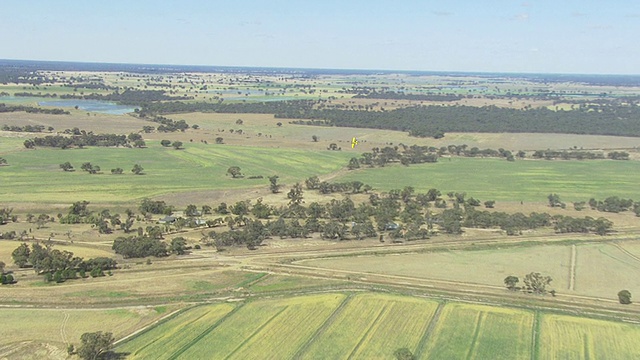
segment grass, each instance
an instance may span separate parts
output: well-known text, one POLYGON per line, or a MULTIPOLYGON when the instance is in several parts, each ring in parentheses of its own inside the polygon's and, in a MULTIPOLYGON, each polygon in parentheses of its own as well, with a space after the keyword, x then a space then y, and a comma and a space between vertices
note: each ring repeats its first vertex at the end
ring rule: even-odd
POLYGON ((426 352, 430 359, 529 359, 531 355, 531 335, 533 320, 533 314, 522 310, 506 309, 478 305, 451 303, 446 305, 430 338, 426 345, 426 352))
POLYGON ((3 320, 3 335, 0 341, 1 345, 30 340, 60 344, 65 343, 78 343, 81 335, 85 332, 102 331, 111 331, 117 339, 136 330, 140 327, 148 324, 160 317, 161 313, 152 308, 143 307, 123 309, 94 309, 26 309, 0 308, 0 314, 3 320))
POLYGON ((545 345, 540 346, 540 359, 599 359, 610 358, 625 359, 640 358, 640 349, 637 345, 640 337, 640 328, 634 325, 552 314, 544 314, 541 321, 541 327, 540 342, 545 345))
POLYGON ((162 194, 207 190, 243 189, 269 186, 268 176, 278 175, 282 184, 290 184, 312 176, 330 173, 341 168, 346 164, 348 154, 340 152, 263 148, 233 147, 196 143, 185 145, 184 151, 152 145, 145 149, 109 148, 92 148, 67 150, 51 149, 40 149, 8 153, 6 158, 11 166, 0 167, 0 191, 5 202, 68 203, 81 200, 102 203, 116 203, 129 202, 162 194), (232 178, 226 174, 228 167, 238 165, 246 176, 263 175, 264 179, 232 178), (79 168, 85 161, 101 167, 103 174, 90 175, 79 168), (76 172, 64 172, 59 169, 59 163, 70 161, 76 168, 76 172), (145 175, 135 176, 129 171, 135 163, 143 166, 145 175), (118 167, 125 169, 124 175, 112 175, 109 170, 118 167))
POLYGON ((503 286, 503 279, 511 274, 521 278, 526 274, 534 271, 549 275, 553 280, 552 287, 560 291, 567 289, 570 258, 570 246, 538 245, 539 246, 469 251, 451 251, 427 253, 392 255, 367 256, 334 258, 301 261, 301 264, 323 268, 380 274, 395 275, 426 279, 434 279, 499 286, 503 286))
POLYGON ((551 193, 558 193, 564 201, 586 201, 590 198, 603 199, 610 196, 618 196, 626 198, 640 199, 640 189, 636 185, 635 175, 640 171, 640 161, 617 161, 603 160, 581 161, 559 161, 532 160, 509 162, 500 159, 442 158, 438 163, 404 166, 397 165, 380 168, 368 168, 350 172, 335 181, 361 181, 383 191, 411 186, 418 192, 426 192, 431 188, 437 188, 444 194, 451 191, 465 192, 469 195, 482 200, 531 201, 547 201, 546 197, 551 193))

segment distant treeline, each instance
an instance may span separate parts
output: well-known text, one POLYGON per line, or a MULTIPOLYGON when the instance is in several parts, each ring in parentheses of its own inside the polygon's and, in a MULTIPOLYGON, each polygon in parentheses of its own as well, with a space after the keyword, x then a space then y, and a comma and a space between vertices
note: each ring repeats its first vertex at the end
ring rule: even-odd
MULTIPOLYGON (((11 126, 4 124, 0 129, 4 131, 21 132, 32 132, 37 133, 42 132, 47 128, 43 125, 31 125, 19 126, 11 125, 11 126)), ((48 130, 50 131, 54 131, 53 127, 49 127, 48 130)))
POLYGON ((42 147, 54 147, 64 149, 73 147, 96 146, 116 147, 117 146, 127 146, 129 143, 127 136, 115 134, 94 134, 91 132, 73 136, 51 135, 40 138, 39 136, 32 139, 25 140, 24 145, 27 148, 33 148, 37 146, 42 147))
POLYGON ((446 102, 451 101, 455 101, 465 98, 461 95, 451 94, 408 94, 401 92, 388 91, 378 92, 374 90, 365 94, 360 93, 352 98, 384 99, 395 100, 405 100, 428 101, 441 101, 446 102))
POLYGON ((375 111, 319 109, 323 102, 309 100, 293 101, 254 103, 194 103, 168 102, 145 104, 139 113, 143 117, 162 114, 193 112, 242 113, 253 113, 274 114, 277 118, 290 119, 307 119, 291 121, 296 124, 366 128, 406 131, 412 136, 423 137, 441 137, 447 132, 476 132, 487 133, 506 132, 559 133, 628 136, 640 136, 640 106, 607 105, 564 111, 555 111, 544 108, 531 108, 524 110, 491 106, 477 107, 457 105, 453 106, 415 106, 386 111, 375 111))
POLYGON ((28 113, 39 113, 57 115, 68 115, 71 113, 61 109, 50 109, 34 107, 18 105, 12 106, 8 106, 4 103, 0 103, 0 113, 11 112, 17 112, 24 111, 28 113))

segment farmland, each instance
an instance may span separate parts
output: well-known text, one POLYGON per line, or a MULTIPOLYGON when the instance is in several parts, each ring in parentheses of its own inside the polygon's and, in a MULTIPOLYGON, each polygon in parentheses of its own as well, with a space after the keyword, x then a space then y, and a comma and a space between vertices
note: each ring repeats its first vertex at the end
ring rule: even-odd
MULTIPOLYGON (((75 359, 63 349, 78 342, 83 332, 111 331, 118 341, 115 353, 132 359, 265 358, 284 359, 393 358, 396 350, 405 347, 419 358, 516 359, 638 357, 631 343, 639 335, 640 311, 636 302, 622 306, 617 295, 622 288, 639 295, 640 248, 636 240, 640 227, 635 211, 640 206, 638 137, 600 135, 508 133, 447 133, 441 138, 413 137, 401 125, 394 130, 294 124, 316 119, 263 112, 258 102, 307 98, 314 108, 353 112, 365 119, 368 112, 384 112, 420 105, 498 106, 526 112, 531 106, 544 107, 558 114, 590 107, 607 114, 633 105, 640 88, 580 84, 454 76, 250 74, 215 73, 147 74, 98 72, 65 72, 65 76, 89 79, 142 97, 167 96, 163 101, 143 100, 134 114, 113 115, 75 108, 67 100, 69 116, 20 111, 0 113, 0 125, 54 127, 42 133, 0 130, 0 157, 8 161, 0 167, 0 210, 10 214, 0 228, 0 260, 18 282, 0 288, 0 310, 9 336, 0 341, 0 357, 75 359), (119 266, 100 277, 79 276, 59 282, 47 281, 32 263, 19 269, 11 255, 21 242, 82 256, 115 258, 119 266), (437 163, 401 165, 397 158, 381 167, 346 170, 350 161, 366 152, 399 151, 412 144, 440 149, 453 145, 525 152, 524 158, 469 158, 442 151, 437 163), (139 134, 146 144, 138 149, 131 143, 118 147, 74 146, 66 150, 45 147, 25 148, 25 139, 50 135, 71 136, 63 131, 74 127, 91 133, 139 134), (516 224, 516 231, 498 224, 448 231, 445 213, 460 221, 471 212, 492 214, 543 213, 547 222, 539 227, 516 224), (535 150, 626 152, 629 160, 535 160, 531 155, 535 150), (113 252, 114 240, 151 239, 167 245, 166 253, 141 258, 113 252), (564 218, 609 219, 613 224, 598 236, 589 228, 562 234, 555 226, 564 218), (588 206, 578 211, 571 203, 616 196, 632 202, 617 214, 588 206), (523 276, 535 271, 552 278, 547 294, 534 294, 523 285, 523 276), (61 220, 74 209, 72 202, 89 201, 87 210, 74 225, 61 220), (343 187, 325 193, 304 183, 311 175, 343 187), (375 88, 396 88, 395 98, 362 97, 375 88), (159 121, 184 121, 190 126, 177 131, 159 130, 159 121), (410 100, 404 95, 459 96, 452 101, 410 100), (168 205, 161 211, 143 209, 141 202, 146 198, 168 205), (503 280, 510 275, 521 277, 516 289, 507 289, 503 280), (96 175, 79 169, 85 161, 101 167, 96 175), (565 205, 550 207, 546 197, 555 192, 565 205), (238 105, 239 112, 216 112, 221 104, 238 105), (194 105, 183 112, 172 111, 171 102, 194 105), (183 142, 180 150, 159 144, 163 140, 183 142), (239 165, 243 176, 234 179, 226 170, 239 165), (268 177, 277 175, 280 188, 272 192, 268 177), (372 232, 356 234, 356 225, 370 224, 372 232), (558 99, 539 95, 539 89, 558 92, 558 99), (151 104, 165 104, 164 112, 147 111, 151 104), (186 243, 181 252, 172 247, 177 237, 186 243), (436 199, 425 200, 425 192, 438 188, 436 199), (139 177, 130 171, 135 163, 145 168, 139 177), (469 197, 497 203, 471 205, 469 197), (76 171, 62 171, 60 164, 69 161, 76 171), (348 187, 358 182, 372 186, 358 190, 348 187), (563 95, 563 91, 580 92, 584 98, 563 95), (170 214, 182 222, 159 221, 170 214), (295 183, 302 184, 298 200, 293 190, 295 183), (255 212, 258 203, 266 205, 266 213, 255 212), (387 222, 396 222, 398 230, 387 229, 387 222), (115 167, 124 169, 121 175, 110 174, 115 167), (40 214, 50 216, 44 223, 36 220, 40 214), (351 137, 358 137, 358 146, 351 148, 351 137), (197 207, 195 213, 187 214, 187 205, 197 207), (131 220, 131 229, 119 226, 131 220), (333 225, 342 232, 329 233, 333 225)), ((0 91, 88 95, 91 87, 74 89, 55 72, 45 72, 55 83, 44 86, 0 84, 0 91)), ((45 108, 37 103, 54 97, 4 96, 10 103, 45 108)), ((94 96, 116 94, 101 87, 94 96)))
POLYGON ((452 302, 440 303, 429 300, 379 293, 327 294, 252 301, 245 304, 223 304, 199 306, 188 310, 148 330, 117 347, 116 352, 128 354, 130 359, 187 359, 205 356, 213 359, 262 357, 267 358, 335 359, 346 358, 360 359, 391 358, 397 348, 406 348, 423 358, 443 359, 462 358, 479 359, 582 358, 615 354, 632 357, 638 355, 634 340, 640 330, 638 326, 606 321, 543 313, 539 314, 526 310, 452 302), (540 316, 539 334, 534 338, 533 333, 536 316, 540 316), (186 326, 187 332, 175 333, 186 326))

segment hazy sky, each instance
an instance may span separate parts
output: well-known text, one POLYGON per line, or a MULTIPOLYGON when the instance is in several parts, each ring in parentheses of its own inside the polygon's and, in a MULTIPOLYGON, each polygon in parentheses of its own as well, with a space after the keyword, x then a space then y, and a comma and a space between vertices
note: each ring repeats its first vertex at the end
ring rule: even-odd
POLYGON ((376 0, 222 0, 188 0, 172 1, 150 0, 1 0, 0 5, 0 58, 11 59, 167 64, 362 69, 505 72, 640 74, 640 0, 537 0, 519 1, 497 0, 388 1, 376 0))

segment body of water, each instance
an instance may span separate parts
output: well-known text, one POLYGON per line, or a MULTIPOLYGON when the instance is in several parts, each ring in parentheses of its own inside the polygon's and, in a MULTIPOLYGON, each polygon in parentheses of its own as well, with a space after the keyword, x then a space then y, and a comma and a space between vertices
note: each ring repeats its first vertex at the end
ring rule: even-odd
POLYGON ((54 107, 59 108, 73 108, 77 105, 80 110, 91 112, 119 115, 134 112, 135 107, 127 105, 119 105, 115 103, 97 100, 63 99, 56 99, 40 97, 26 97, 0 96, 0 103, 5 103, 9 105, 18 105, 33 106, 35 102, 40 106, 54 107))

